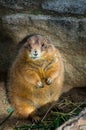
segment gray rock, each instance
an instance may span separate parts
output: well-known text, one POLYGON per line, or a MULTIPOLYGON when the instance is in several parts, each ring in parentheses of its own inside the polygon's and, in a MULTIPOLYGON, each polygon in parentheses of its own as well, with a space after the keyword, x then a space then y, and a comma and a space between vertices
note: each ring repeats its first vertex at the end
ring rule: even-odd
POLYGON ((36 0, 35 1, 33 0, 0 0, 0 5, 8 8, 22 10, 28 10, 28 6, 29 7, 33 8, 30 6, 35 6, 33 5, 37 6, 40 4, 38 3, 41 3, 36 0), (37 5, 37 4, 38 4, 38 5, 37 5))
POLYGON ((43 9, 51 11, 55 11, 56 13, 60 13, 65 14, 63 13, 70 14, 80 14, 78 15, 86 14, 86 0, 77 0, 79 1, 75 0, 46 0, 46 1, 42 3, 42 7, 43 9))
POLYGON ((84 108, 80 113, 78 116, 74 117, 73 117, 67 121, 61 126, 55 130, 86 130, 86 108, 84 108))
POLYGON ((4 39, 5 45, 1 39, 0 46, 0 56, 1 54, 0 61, 0 73, 1 71, 1 70, 5 70, 5 68, 9 67, 9 65, 15 56, 14 56, 16 51, 15 51, 18 44, 25 36, 33 33, 37 33, 42 34, 48 37, 57 48, 61 51, 63 58, 65 66, 65 83, 69 84, 69 85, 78 87, 79 86, 86 86, 86 34, 86 19, 84 18, 80 19, 68 17, 56 17, 58 18, 48 16, 38 15, 18 14, 13 14, 11 15, 7 15, 0 18, 1 20, 0 27, 1 33, 1 37, 4 39), (4 67, 3 65, 4 63, 4 67))

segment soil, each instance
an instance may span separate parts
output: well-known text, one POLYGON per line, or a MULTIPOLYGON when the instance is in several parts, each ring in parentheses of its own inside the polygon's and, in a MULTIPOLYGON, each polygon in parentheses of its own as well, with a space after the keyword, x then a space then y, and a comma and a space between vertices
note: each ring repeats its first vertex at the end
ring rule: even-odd
MULTIPOLYGON (((56 104, 60 104, 60 102, 64 101, 65 98, 66 101, 69 100, 72 102, 84 102, 86 103, 86 87, 84 88, 76 88, 72 90, 67 93, 63 94, 60 98, 59 103, 56 104)), ((10 102, 9 104, 8 99, 6 93, 5 83, 3 82, 1 82, 0 85, 0 125, 2 121, 9 115, 8 110, 10 107, 11 109, 10 102)), ((12 114, 9 119, 8 119, 1 125, 0 126, 0 130, 12 130, 16 127, 14 126, 19 126, 19 125, 31 123, 30 121, 26 120, 21 120, 16 118, 14 114, 12 114)), ((71 108, 72 106, 71 105, 67 106, 68 105, 61 107, 63 106, 58 105, 57 108, 58 106, 58 110, 65 112, 68 112, 71 108)), ((82 107, 86 107, 86 104, 85 105, 82 107)))

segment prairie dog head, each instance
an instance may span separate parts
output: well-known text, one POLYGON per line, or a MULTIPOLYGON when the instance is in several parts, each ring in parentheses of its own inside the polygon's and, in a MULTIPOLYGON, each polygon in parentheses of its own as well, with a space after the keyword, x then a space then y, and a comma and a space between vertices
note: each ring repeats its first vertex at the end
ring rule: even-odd
POLYGON ((48 38, 47 40, 44 36, 38 35, 34 35, 32 36, 28 39, 27 40, 26 44, 24 45, 28 52, 28 54, 29 58, 34 59, 34 60, 39 59, 46 55, 46 54, 50 52, 51 54, 52 52, 52 48, 53 50, 54 46, 50 44, 48 38))

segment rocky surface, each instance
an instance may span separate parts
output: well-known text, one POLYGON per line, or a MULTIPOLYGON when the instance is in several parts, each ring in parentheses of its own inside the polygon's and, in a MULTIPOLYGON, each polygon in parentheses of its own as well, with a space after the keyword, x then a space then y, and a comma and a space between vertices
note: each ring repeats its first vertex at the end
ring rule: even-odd
POLYGON ((65 14, 76 14, 81 15, 82 14, 86 14, 86 0, 77 0, 79 1, 73 0, 46 0, 46 1, 42 3, 42 8, 49 11, 53 11, 57 13, 63 14, 67 13, 65 14))
POLYGON ((0 0, 0 5, 1 5, 8 8, 21 10, 25 10, 31 7, 32 6, 38 6, 39 5, 41 0, 37 1, 39 0, 32 1, 34 0, 0 0))
POLYGON ((60 127, 55 130, 86 130, 86 107, 78 116, 71 119, 66 122, 60 127))
POLYGON ((1 16, 8 14, 6 15, 10 14, 23 13, 29 14, 27 13, 32 14, 42 14, 43 13, 41 7, 42 0, 0 0, 0 15, 3 15, 1 16))

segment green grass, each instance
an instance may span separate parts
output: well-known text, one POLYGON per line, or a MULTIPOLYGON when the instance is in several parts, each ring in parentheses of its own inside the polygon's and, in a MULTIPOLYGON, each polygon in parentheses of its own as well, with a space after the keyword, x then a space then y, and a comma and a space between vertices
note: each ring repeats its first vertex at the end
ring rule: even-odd
POLYGON ((23 124, 25 125, 15 127, 15 130, 54 130, 60 126, 66 121, 72 117, 77 116, 86 104, 85 102, 75 103, 72 102, 67 100, 64 100, 64 103, 63 101, 60 105, 59 103, 60 107, 65 107, 63 106, 69 107, 67 106, 72 106, 72 107, 69 112, 62 112, 57 110, 57 108, 51 109, 49 113, 50 113, 51 113, 51 117, 48 119, 47 120, 47 116, 48 112, 47 114, 44 115, 46 115, 45 119, 44 119, 38 123, 36 124, 25 124, 27 125, 23 124))

